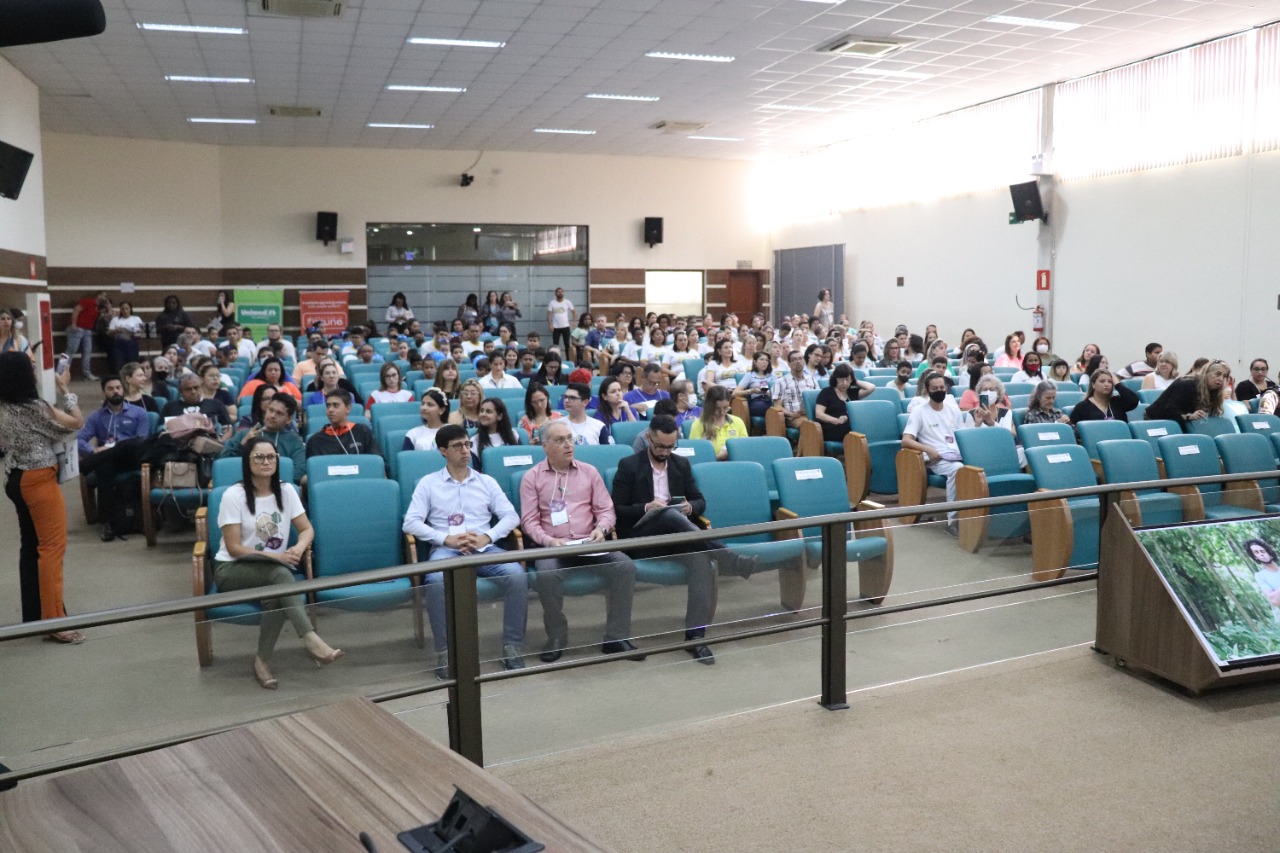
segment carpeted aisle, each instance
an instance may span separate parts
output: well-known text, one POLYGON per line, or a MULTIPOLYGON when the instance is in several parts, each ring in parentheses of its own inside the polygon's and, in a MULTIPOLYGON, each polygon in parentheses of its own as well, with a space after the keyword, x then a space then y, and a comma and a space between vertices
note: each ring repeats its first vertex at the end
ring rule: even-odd
POLYGON ((1280 685, 1249 687, 1195 698, 1124 673, 1084 646, 850 695, 851 710, 832 714, 807 701, 650 735, 490 769, 603 843, 622 851, 1277 851, 1280 844, 1280 685))

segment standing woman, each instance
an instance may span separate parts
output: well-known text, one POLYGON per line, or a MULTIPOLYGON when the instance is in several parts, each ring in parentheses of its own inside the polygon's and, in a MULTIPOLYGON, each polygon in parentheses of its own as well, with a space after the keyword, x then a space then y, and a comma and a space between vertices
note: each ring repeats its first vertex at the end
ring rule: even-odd
POLYGON ((480 316, 482 322, 483 330, 490 335, 496 335, 500 322, 500 312, 501 306, 497 292, 492 290, 487 293, 485 304, 481 307, 480 316))
POLYGON ((483 388, 475 378, 469 378, 462 383, 458 398, 459 404, 458 409, 449 416, 448 422, 454 424, 462 426, 467 429, 478 428, 480 403, 483 399, 483 388))
POLYGON ((435 388, 428 388, 424 390, 420 406, 420 415, 422 419, 422 425, 409 430, 405 437, 401 450, 436 450, 435 437, 438 430, 445 424, 450 412, 450 404, 442 392, 435 388))
POLYGON ((220 331, 228 324, 235 321, 236 304, 226 290, 219 290, 215 302, 215 314, 210 326, 220 331))
MULTIPOLYGON (((17 511, 20 545, 18 562, 22 619, 25 623, 67 616, 63 600, 63 567, 67 538, 67 512, 59 482, 53 444, 71 437, 84 425, 76 395, 69 393, 66 374, 55 375, 55 382, 62 397, 61 411, 40 399, 32 362, 24 352, 0 353, 0 447, 7 470, 5 491, 17 511)), ((83 642, 83 636, 74 630, 47 634, 48 641, 70 644, 83 642)))
POLYGON ((389 327, 393 324, 399 324, 405 327, 415 319, 414 313, 407 305, 407 300, 403 292, 396 292, 393 296, 385 314, 385 320, 389 327))
POLYGON ((133 313, 131 302, 122 301, 119 307, 119 314, 110 320, 107 331, 112 343, 111 358, 111 369, 118 372, 127 363, 136 362, 139 356, 139 346, 138 339, 143 335, 145 328, 143 321, 133 313))
POLYGON ((514 339, 516 332, 515 321, 522 317, 520 309, 510 292, 503 292, 500 298, 499 316, 501 325, 509 329, 514 339))
POLYGON ((457 364, 452 358, 446 358, 439 363, 433 387, 437 389, 445 396, 446 400, 458 399, 461 385, 459 378, 459 372, 457 364))
POLYGON ((463 305, 459 307, 455 318, 461 321, 464 329, 479 320, 480 311, 476 294, 472 293, 467 296, 463 305))
POLYGON ((540 444, 540 427, 548 421, 561 417, 561 413, 551 409, 548 394, 545 386, 535 380, 530 382, 525 397, 525 413, 520 422, 519 427, 528 435, 530 445, 540 444))
POLYGON ((182 308, 180 300, 176 295, 169 294, 165 297, 163 302, 164 308, 157 317, 155 323, 160 339, 162 348, 167 348, 176 344, 184 329, 195 324, 186 311, 182 308))
MULTIPOLYGON (((264 437, 251 441, 242 454, 242 481, 225 489, 217 518, 223 541, 213 561, 214 580, 219 591, 225 592, 296 582, 292 568, 298 566, 315 536, 293 483, 281 483, 277 447, 264 437), (297 543, 286 548, 290 523, 297 532, 297 543)), ((277 689, 278 682, 269 669, 269 662, 285 618, 291 622, 309 657, 321 665, 331 663, 345 655, 324 642, 313 629, 301 594, 261 600, 262 610, 258 647, 253 663, 253 674, 262 688, 277 689)))
POLYGON ((818 301, 815 306, 813 314, 814 319, 821 323, 824 328, 830 328, 834 322, 834 316, 835 306, 829 289, 824 289, 819 292, 818 301))
POLYGON ((379 389, 372 391, 366 403, 366 414, 370 411, 375 404, 383 402, 413 402, 414 398, 412 392, 401 387, 401 373, 399 367, 393 362, 384 362, 380 370, 380 385, 379 389))
POLYGON ((727 460, 727 442, 728 438, 749 437, 749 431, 741 419, 731 413, 731 393, 724 386, 712 385, 706 393, 701 414, 690 429, 690 438, 711 440, 718 460, 727 460))
POLYGON ((29 352, 29 342, 25 337, 17 333, 12 312, 8 309, 0 309, 0 353, 17 352, 29 352))

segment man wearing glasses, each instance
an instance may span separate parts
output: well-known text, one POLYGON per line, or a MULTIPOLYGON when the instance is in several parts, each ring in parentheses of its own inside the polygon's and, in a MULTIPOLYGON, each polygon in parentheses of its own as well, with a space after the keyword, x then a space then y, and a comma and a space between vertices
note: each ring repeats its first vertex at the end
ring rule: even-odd
POLYGON ((587 416, 586 411, 591 394, 590 387, 583 383, 569 383, 561 400, 568 415, 567 424, 572 434, 574 444, 582 445, 594 445, 613 444, 614 442, 608 426, 601 421, 587 416))
MULTIPOLYGON (((649 430, 648 448, 620 461, 613 483, 613 502, 617 514, 619 535, 624 538, 688 532, 701 529, 693 520, 705 511, 705 501, 693 477, 690 462, 675 452, 680 434, 674 416, 655 416, 649 430)), ((705 637, 706 626, 715 618, 715 570, 712 564, 713 557, 737 573, 749 574, 755 559, 737 557, 719 542, 713 541, 629 552, 634 559, 660 555, 683 554, 688 573, 688 595, 685 622, 685 640, 705 637)), ((688 649, 696 661, 709 665, 716 663, 711 650, 704 644, 688 649)))
MULTIPOLYGON (((564 418, 545 423, 538 433, 547 458, 526 471, 520 485, 521 523, 528 538, 541 547, 552 547, 589 541, 602 543, 617 519, 612 500, 596 468, 574 461, 574 435, 564 418)), ((563 611, 565 574, 574 568, 597 574, 605 583, 607 613, 602 653, 635 652, 636 646, 630 642, 632 598, 634 592, 635 566, 626 555, 616 550, 566 558, 546 558, 535 561, 538 591, 548 640, 539 658, 548 663, 558 660, 568 644, 568 623, 563 611)), ((632 655, 631 660, 642 660, 644 655, 632 655)))
MULTIPOLYGON (((438 430, 435 441, 446 462, 446 469, 423 476, 416 486, 402 528, 404 532, 432 544, 428 562, 479 553, 502 555, 506 553, 493 543, 506 537, 519 523, 519 515, 493 478, 470 469, 471 442, 464 427, 448 424, 438 430)), ((524 669, 523 646, 527 620, 527 575, 517 562, 504 562, 476 567, 477 576, 495 580, 504 590, 502 664, 506 670, 524 669)), ((436 651, 435 677, 442 680, 448 678, 447 627, 442 571, 426 574, 427 609, 436 651)))

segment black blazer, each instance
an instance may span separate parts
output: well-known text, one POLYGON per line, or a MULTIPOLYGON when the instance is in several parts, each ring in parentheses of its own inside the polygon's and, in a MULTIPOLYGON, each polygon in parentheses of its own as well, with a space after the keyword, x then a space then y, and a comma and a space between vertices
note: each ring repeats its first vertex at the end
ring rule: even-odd
MULTIPOLYGON (((624 538, 632 535, 633 526, 645 515, 645 505, 654 499, 652 470, 647 448, 620 461, 614 478, 612 495, 617 517, 617 531, 619 536, 624 538)), ((705 512, 705 500, 694 480, 690 464, 686 458, 672 453, 668 461, 668 483, 671 496, 683 495, 692 506, 691 519, 697 525, 697 518, 705 512)))

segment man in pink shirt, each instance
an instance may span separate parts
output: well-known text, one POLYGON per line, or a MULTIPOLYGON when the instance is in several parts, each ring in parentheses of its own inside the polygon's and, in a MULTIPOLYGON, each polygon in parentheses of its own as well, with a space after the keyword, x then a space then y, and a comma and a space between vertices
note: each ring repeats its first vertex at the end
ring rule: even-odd
MULTIPOLYGON (((561 419, 544 424, 539 433, 547 458, 530 469, 522 478, 520 489, 521 523, 527 537, 539 546, 552 547, 586 541, 602 542, 617 520, 610 494, 596 468, 574 461, 573 432, 561 419)), ((549 663, 559 659, 568 642, 568 624, 563 612, 564 580, 568 571, 581 567, 601 577, 606 583, 607 614, 602 653, 635 652, 637 647, 629 640, 635 575, 634 563, 622 552, 610 551, 588 556, 536 560, 537 584, 548 639, 540 658, 549 663)), ((644 655, 632 655, 629 659, 642 660, 644 655)))

